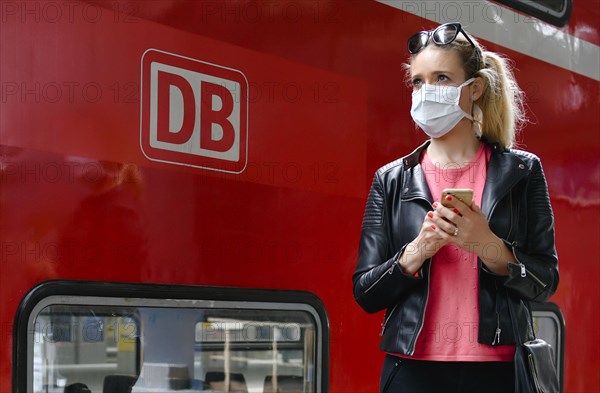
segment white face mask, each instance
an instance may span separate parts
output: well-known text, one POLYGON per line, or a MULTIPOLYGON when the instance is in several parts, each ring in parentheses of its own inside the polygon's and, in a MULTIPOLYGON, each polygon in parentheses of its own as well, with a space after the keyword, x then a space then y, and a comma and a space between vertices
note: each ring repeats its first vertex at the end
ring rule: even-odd
POLYGON ((473 117, 469 114, 463 111, 459 104, 461 88, 473 82, 476 78, 472 78, 457 87, 453 86, 424 84, 421 88, 412 94, 412 100, 411 115, 416 124, 429 136, 433 138, 437 138, 443 136, 456 126, 464 116, 473 121, 473 117))

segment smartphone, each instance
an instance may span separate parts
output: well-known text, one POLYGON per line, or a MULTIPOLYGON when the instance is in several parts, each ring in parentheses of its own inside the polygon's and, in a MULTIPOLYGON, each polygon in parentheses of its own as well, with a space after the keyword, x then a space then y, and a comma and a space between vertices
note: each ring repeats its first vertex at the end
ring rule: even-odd
POLYGON ((459 199, 464 203, 470 207, 471 207, 473 196, 473 189, 444 189, 442 193, 441 201, 442 205, 448 207, 448 201, 446 201, 446 195, 450 195, 459 199))

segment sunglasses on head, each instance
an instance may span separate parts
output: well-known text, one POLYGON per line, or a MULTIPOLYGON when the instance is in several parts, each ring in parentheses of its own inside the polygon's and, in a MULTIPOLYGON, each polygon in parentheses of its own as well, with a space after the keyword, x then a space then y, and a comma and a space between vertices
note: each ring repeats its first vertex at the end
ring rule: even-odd
POLYGON ((426 31, 422 31, 415 34, 408 39, 408 50, 410 54, 415 54, 422 50, 428 43, 430 38, 437 45, 447 45, 453 42, 457 37, 459 32, 461 32, 470 44, 475 48, 477 47, 462 28, 461 24, 457 22, 449 23, 441 25, 434 30, 426 31))

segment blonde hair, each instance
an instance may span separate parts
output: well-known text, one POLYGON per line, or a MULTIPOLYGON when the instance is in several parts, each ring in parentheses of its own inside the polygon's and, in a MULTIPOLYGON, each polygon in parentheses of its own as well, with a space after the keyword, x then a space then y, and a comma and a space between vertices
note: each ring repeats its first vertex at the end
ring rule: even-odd
MULTIPOLYGON (((428 45, 435 45, 440 49, 456 51, 463 63, 466 79, 473 77, 481 77, 485 84, 483 93, 475 102, 481 109, 483 113, 482 128, 482 135, 489 140, 497 143, 506 148, 512 147, 515 143, 517 133, 527 122, 527 117, 525 112, 524 103, 525 96, 515 80, 512 68, 507 59, 494 52, 488 51, 474 38, 470 34, 469 36, 475 45, 474 47, 460 34, 451 44, 439 46, 430 40, 428 45)), ((408 63, 405 67, 410 79, 410 67, 408 63)), ((412 60, 418 53, 411 55, 412 60)))

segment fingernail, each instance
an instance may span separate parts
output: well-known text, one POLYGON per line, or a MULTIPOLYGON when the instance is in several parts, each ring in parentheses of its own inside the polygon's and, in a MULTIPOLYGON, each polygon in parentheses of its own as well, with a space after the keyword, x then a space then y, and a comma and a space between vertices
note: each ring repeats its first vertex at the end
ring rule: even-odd
POLYGON ((438 204, 437 202, 434 202, 433 205, 434 208, 437 208, 438 204))
POLYGON ((433 218, 433 212, 428 212, 427 215, 431 218, 433 218))
POLYGON ((455 208, 453 211, 455 214, 460 214, 459 210, 455 208))
POLYGON ((431 228, 434 230, 436 230, 436 226, 435 225, 431 225, 431 228))
POLYGON ((446 200, 451 201, 452 199, 453 198, 449 195, 447 195, 446 198, 446 200))

